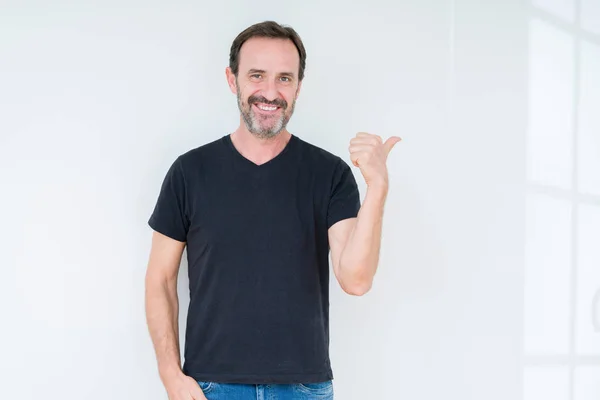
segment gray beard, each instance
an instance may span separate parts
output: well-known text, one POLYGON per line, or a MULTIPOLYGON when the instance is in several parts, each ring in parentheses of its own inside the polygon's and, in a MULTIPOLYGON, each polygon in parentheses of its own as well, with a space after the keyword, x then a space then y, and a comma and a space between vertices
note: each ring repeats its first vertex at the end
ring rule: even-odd
POLYGON ((278 119, 271 127, 267 128, 262 127, 260 123, 260 117, 256 115, 252 109, 252 105, 243 103, 241 97, 239 89, 237 93, 238 107, 246 126, 249 131, 258 138, 263 139, 271 139, 275 137, 285 129, 295 109, 295 101, 292 103, 290 115, 286 115, 286 109, 284 109, 282 115, 278 119))

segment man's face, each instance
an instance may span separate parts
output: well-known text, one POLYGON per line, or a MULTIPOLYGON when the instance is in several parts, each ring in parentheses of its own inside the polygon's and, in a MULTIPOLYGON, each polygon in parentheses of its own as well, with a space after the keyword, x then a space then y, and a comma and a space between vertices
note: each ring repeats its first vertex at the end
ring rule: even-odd
POLYGON ((243 119, 249 131, 260 138, 273 138, 285 128, 293 113, 295 107, 295 103, 301 84, 298 80, 299 56, 296 48, 292 42, 288 40, 264 38, 253 38, 243 44, 240 53, 238 76, 234 76, 228 72, 230 86, 237 95, 238 105, 243 119))

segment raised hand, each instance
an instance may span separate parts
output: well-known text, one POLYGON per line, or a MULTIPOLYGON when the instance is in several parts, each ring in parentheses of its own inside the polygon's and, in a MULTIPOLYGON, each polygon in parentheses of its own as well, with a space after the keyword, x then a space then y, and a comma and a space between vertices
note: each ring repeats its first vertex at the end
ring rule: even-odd
POLYGON ((380 185, 387 187, 388 183, 388 174, 386 162, 389 154, 392 149, 402 138, 395 136, 390 137, 384 143, 381 137, 373 134, 363 132, 359 132, 350 142, 349 149, 351 162, 359 168, 366 182, 367 186, 380 185))

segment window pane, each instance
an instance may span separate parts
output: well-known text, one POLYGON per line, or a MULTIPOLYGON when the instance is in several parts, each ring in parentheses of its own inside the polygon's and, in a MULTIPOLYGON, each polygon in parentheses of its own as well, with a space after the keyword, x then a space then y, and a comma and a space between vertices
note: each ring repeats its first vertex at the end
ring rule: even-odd
POLYGON ((586 193, 600 194, 600 46, 583 41, 581 49, 580 92, 579 112, 578 161, 579 191, 586 193))
POLYGON ((565 188, 571 188, 572 158, 572 120, 573 98, 573 39, 568 34, 540 21, 535 20, 530 23, 530 33, 529 120, 527 162, 529 179, 544 184, 565 188))
POLYGON ((596 33, 600 34, 600 1, 596 0, 581 0, 581 21, 582 27, 586 30, 596 33))
POLYGON ((548 366, 546 367, 526 367, 524 370, 524 387, 523 400, 569 400, 569 372, 567 367, 557 366, 548 366))
POLYGON ((600 366, 582 366, 575 369, 574 383, 575 393, 574 400, 596 400, 600 399, 600 366))
POLYGON ((578 353, 586 355, 600 355, 600 251, 600 206, 586 205, 581 205, 579 209, 578 224, 578 262, 577 311, 576 348, 578 353))
POLYGON ((566 21, 570 22, 574 22, 575 10, 575 5, 574 0, 532 0, 532 4, 537 7, 554 15, 566 21))
POLYGON ((525 311, 524 315, 525 339, 525 350, 527 354, 566 354, 569 349, 569 304, 571 269, 571 202, 554 198, 539 194, 532 194, 528 197, 527 216, 525 290, 525 311))

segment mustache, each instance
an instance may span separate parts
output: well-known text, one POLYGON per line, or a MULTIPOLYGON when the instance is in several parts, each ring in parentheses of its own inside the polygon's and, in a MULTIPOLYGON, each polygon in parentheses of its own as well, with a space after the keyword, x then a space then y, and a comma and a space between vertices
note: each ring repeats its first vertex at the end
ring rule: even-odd
POLYGON ((262 96, 250 96, 248 99, 248 104, 251 105, 257 103, 261 103, 269 105, 271 105, 283 108, 287 108, 287 103, 285 100, 281 99, 277 99, 270 101, 265 98, 262 96))

